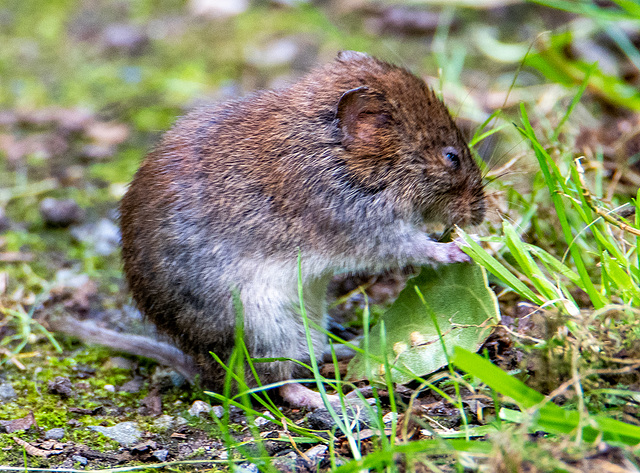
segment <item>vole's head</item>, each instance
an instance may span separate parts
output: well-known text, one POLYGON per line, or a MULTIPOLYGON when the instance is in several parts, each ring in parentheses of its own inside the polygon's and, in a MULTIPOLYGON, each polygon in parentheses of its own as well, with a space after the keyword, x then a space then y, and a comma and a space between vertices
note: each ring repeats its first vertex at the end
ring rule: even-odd
POLYGON ((405 69, 393 66, 360 53, 346 52, 340 54, 334 64, 332 72, 345 78, 341 86, 344 90, 337 103, 335 116, 340 140, 345 152, 347 165, 352 179, 369 190, 387 193, 403 211, 429 222, 440 222, 450 225, 478 224, 483 220, 485 212, 485 200, 481 173, 461 133, 444 105, 424 82, 405 69))

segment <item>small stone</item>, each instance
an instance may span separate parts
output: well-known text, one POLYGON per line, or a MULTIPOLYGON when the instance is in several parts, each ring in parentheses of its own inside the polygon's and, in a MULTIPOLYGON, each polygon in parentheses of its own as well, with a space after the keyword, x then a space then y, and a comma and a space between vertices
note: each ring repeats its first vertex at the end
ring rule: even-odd
POLYGON ((169 451, 165 449, 161 449, 153 452, 152 451, 152 456, 156 458, 158 461, 162 462, 166 461, 169 451))
POLYGON ((162 414, 162 400, 160 396, 156 390, 152 390, 141 402, 141 408, 145 410, 146 415, 154 416, 158 416, 162 414))
POLYGON ((69 379, 61 376, 58 376, 52 380, 48 381, 48 389, 49 393, 53 394, 57 394, 65 397, 69 397, 73 395, 72 385, 69 379))
POLYGON ((175 423, 175 419, 171 416, 166 414, 162 415, 153 421, 153 425, 156 429, 163 430, 167 430, 171 428, 175 423))
POLYGON ((134 362, 126 358, 118 356, 114 356, 109 358, 103 366, 106 369, 117 368, 121 369, 132 370, 135 366, 134 362))
POLYGON ((208 414, 211 410, 211 406, 203 401, 197 399, 188 410, 188 413, 192 416, 196 417, 203 413, 208 414))
POLYGON ((189 422, 183 417, 181 416, 177 416, 175 420, 175 421, 176 428, 186 425, 188 425, 189 422))
POLYGON ((391 424, 393 420, 397 418, 397 413, 392 411, 390 411, 390 412, 384 415, 382 419, 385 424, 386 425, 391 424))
POLYGON ((8 383, 1 383, 0 386, 0 400, 7 402, 12 400, 16 398, 18 396, 17 395, 12 385, 8 383))
POLYGON ((291 7, 300 5, 310 3, 310 0, 270 0, 276 5, 286 7, 291 7))
POLYGON ((79 289, 86 284, 90 282, 90 278, 86 273, 78 274, 75 270, 71 269, 64 268, 56 271, 55 278, 54 287, 58 288, 71 289, 79 289))
POLYGON ((81 222, 85 216, 85 211, 72 199, 61 200, 52 198, 45 198, 40 204, 39 211, 44 221, 48 226, 57 227, 66 227, 81 222))
POLYGON ((87 224, 75 227, 70 230, 71 234, 77 241, 91 245, 96 253, 101 256, 107 256, 113 253, 119 248, 120 234, 118 226, 109 219, 104 218, 95 223, 87 224))
POLYGON ((143 387, 144 381, 142 377, 135 377, 135 378, 123 384, 120 389, 121 391, 129 393, 136 393, 140 391, 143 387))
POLYGON ((297 464, 298 456, 295 452, 290 452, 290 453, 276 457, 273 461, 273 465, 278 471, 283 472, 292 472, 300 471, 297 464))
POLYGON ((239 465, 235 471, 239 473, 259 473, 260 471, 256 464, 250 463, 244 463, 240 465, 239 465))
POLYGON ((186 382, 185 378, 173 369, 167 367, 157 366, 152 375, 151 380, 151 384, 160 388, 161 390, 166 388, 179 387, 183 386, 186 382))
POLYGON ((218 405, 214 406, 212 406, 212 413, 218 418, 222 418, 222 417, 224 414, 224 409, 222 406, 218 405))
POLYGON ((82 157, 89 160, 98 161, 104 161, 111 157, 115 154, 116 150, 115 145, 103 144, 87 144, 81 149, 80 153, 82 157))
MULTIPOLYGON (((319 408, 309 414, 307 417, 310 427, 316 430, 330 430, 334 427, 335 422, 326 408, 319 408)), ((357 421, 360 429, 367 428, 369 423, 369 418, 366 411, 364 409, 357 407, 347 407, 347 414, 349 418, 349 422, 357 421)))
POLYGON ((64 109, 54 109, 53 114, 55 121, 62 130, 69 132, 73 132, 77 133, 82 131, 87 125, 93 121, 93 114, 90 110, 81 108, 74 108, 64 109))
POLYGON ((320 444, 313 447, 304 452, 307 457, 313 462, 316 463, 320 461, 329 447, 325 445, 320 444))
POLYGON ((78 455, 73 455, 72 458, 73 461, 79 463, 83 466, 86 466, 88 463, 88 459, 82 456, 78 455))
POLYGON ((294 61, 300 50, 298 43, 293 38, 281 38, 258 47, 249 49, 246 54, 247 58, 247 62, 253 66, 260 68, 270 68, 287 65, 294 61))
POLYGON ((5 231, 9 229, 11 226, 11 222, 7 216, 6 217, 5 211, 1 206, 0 208, 0 233, 5 231))
POLYGON ((109 50, 119 51, 133 56, 141 54, 149 42, 148 36, 137 26, 125 24, 111 24, 104 29, 102 35, 102 40, 104 44, 109 50))
POLYGON ((37 425, 35 418, 32 411, 24 417, 5 421, 6 420, 0 420, 0 433, 11 433, 19 431, 27 431, 32 427, 37 425))
POLYGON ((203 16, 214 19, 220 19, 235 16, 240 14, 247 10, 249 6, 249 0, 190 0, 189 4, 189 8, 192 14, 198 16, 203 16))
POLYGON ((110 384, 105 384, 103 387, 104 390, 108 392, 115 393, 115 386, 114 386, 110 384))
POLYGON ((4 110, 0 110, 0 126, 7 127, 7 128, 13 125, 18 121, 18 117, 16 115, 15 111, 4 110))
POLYGON ((87 129, 87 135, 97 144, 105 146, 113 146, 118 145, 127 140, 130 134, 129 128, 126 124, 114 122, 93 122, 87 129))
POLYGON ((268 411, 263 413, 264 417, 256 417, 255 420, 255 424, 258 428, 267 424, 272 421, 268 418, 269 416, 272 420, 274 418, 273 417, 268 411))
POLYGON ((65 432, 63 428, 54 428, 47 430, 45 433, 45 439, 50 440, 60 440, 64 437, 65 433, 65 432))
POLYGON ((140 443, 136 444, 131 448, 137 452, 142 453, 154 450, 158 449, 157 448, 157 444, 154 440, 150 440, 140 443))
POLYGON ((139 441, 141 437, 141 433, 134 422, 122 422, 111 427, 95 426, 89 426, 88 429, 99 432, 108 437, 114 440, 123 446, 129 446, 133 445, 139 441))

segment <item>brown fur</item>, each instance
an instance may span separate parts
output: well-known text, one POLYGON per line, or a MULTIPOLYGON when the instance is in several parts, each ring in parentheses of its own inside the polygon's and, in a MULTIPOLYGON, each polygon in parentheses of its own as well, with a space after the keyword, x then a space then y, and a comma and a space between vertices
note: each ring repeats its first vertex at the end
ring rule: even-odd
MULTIPOLYGON (((209 354, 211 350, 225 360, 233 349, 235 314, 230 291, 236 288, 244 305, 245 340, 252 357, 287 356, 304 361, 310 360, 301 318, 298 312, 296 258, 301 251, 306 305, 310 319, 325 325, 325 295, 327 280, 338 271, 377 270, 408 264, 436 264, 468 260, 456 245, 431 242, 422 231, 424 221, 440 221, 449 224, 479 223, 484 217, 485 204, 480 172, 447 109, 425 83, 407 71, 359 53, 345 52, 328 65, 315 70, 290 87, 280 90, 259 92, 241 100, 200 108, 181 118, 143 162, 121 204, 124 270, 133 295, 141 311, 197 360, 206 386, 217 389, 224 374, 209 354), (442 150, 455 151, 457 159, 448 158, 442 150)), ((294 363, 257 364, 262 383, 284 380, 296 375, 294 363)), ((319 357, 325 337, 314 331, 314 349, 319 357)))

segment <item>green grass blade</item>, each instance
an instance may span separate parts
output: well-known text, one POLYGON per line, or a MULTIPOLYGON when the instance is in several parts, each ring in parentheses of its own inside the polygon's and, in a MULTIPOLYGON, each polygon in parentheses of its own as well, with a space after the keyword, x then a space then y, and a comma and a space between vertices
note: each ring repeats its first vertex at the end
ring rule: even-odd
POLYGON ((455 347, 452 359, 453 364, 464 371, 476 377, 489 387, 514 400, 516 403, 525 408, 533 407, 545 401, 544 396, 508 374, 487 360, 476 354, 459 347, 455 347))
POLYGON ((540 165, 545 181, 550 193, 562 230, 565 240, 569 246, 569 250, 589 298, 596 309, 601 308, 606 304, 601 294, 596 289, 591 280, 579 249, 573 242, 574 239, 563 202, 558 192, 558 187, 562 186, 561 181, 553 176, 550 170, 550 165, 555 166, 549 155, 536 138, 535 133, 529 121, 524 104, 521 104, 521 114, 524 127, 523 133, 532 143, 536 157, 540 165))
POLYGON ((567 120, 579 102, 587 87, 590 78, 593 73, 596 69, 598 65, 597 63, 593 63, 586 72, 583 80, 578 90, 574 96, 566 112, 558 124, 551 139, 553 142, 557 142, 559 135, 564 124, 567 120))
MULTIPOLYGON (((559 0, 531 0, 532 2, 552 8, 566 11, 593 18, 610 21, 629 20, 633 10, 623 11, 611 9, 600 8, 595 3, 587 2, 582 2, 559 0)), ((615 0, 622 7, 632 4, 632 0, 615 0)))
POLYGON ((544 303, 543 299, 536 294, 521 281, 514 276, 505 266, 487 252, 465 232, 460 229, 457 230, 467 246, 462 249, 473 258, 473 260, 484 267, 496 277, 509 287, 511 288, 521 296, 535 303, 540 305, 544 303))
POLYGON ((526 244, 524 245, 528 250, 531 253, 545 265, 550 273, 556 273, 568 279, 578 287, 584 289, 582 281, 577 273, 571 269, 545 250, 534 245, 526 244))
MULTIPOLYGON (((564 409, 546 400, 542 394, 530 388, 520 381, 514 378, 482 357, 456 346, 452 359, 452 363, 464 371, 478 378, 489 387, 512 399, 523 409, 534 409, 533 423, 532 428, 553 433, 576 434, 581 425, 580 413, 575 410, 564 409)), ((618 441, 630 445, 640 444, 640 427, 602 416, 589 416, 590 421, 581 431, 582 438, 587 441, 595 441, 599 438, 609 441, 618 441)), ((500 414, 502 419, 522 422, 528 417, 523 413, 517 414, 513 411, 502 408, 500 414)))
POLYGON ((541 295, 548 299, 554 300, 558 298, 559 292, 555 286, 538 267, 513 227, 508 221, 503 221, 503 229, 505 236, 505 242, 511 253, 523 272, 528 278, 541 295))

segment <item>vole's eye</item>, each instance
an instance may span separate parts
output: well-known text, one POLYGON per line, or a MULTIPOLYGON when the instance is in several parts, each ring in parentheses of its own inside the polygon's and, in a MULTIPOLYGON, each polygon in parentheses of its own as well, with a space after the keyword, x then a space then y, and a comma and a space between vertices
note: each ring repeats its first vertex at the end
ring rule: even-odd
POLYGON ((460 157, 456 148, 452 147, 445 147, 442 151, 443 156, 450 164, 453 169, 458 169, 460 166, 460 157))

